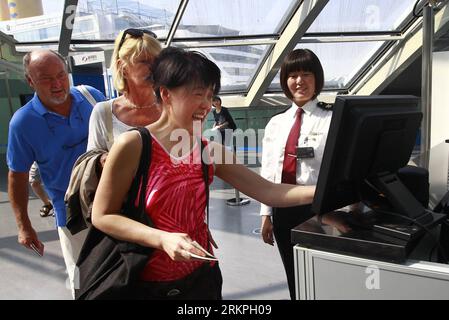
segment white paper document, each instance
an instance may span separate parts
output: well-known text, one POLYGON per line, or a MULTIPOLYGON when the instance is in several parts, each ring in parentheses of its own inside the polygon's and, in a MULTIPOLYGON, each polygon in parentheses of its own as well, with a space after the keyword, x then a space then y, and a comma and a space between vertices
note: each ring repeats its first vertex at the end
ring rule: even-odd
POLYGON ((194 240, 191 244, 196 248, 200 250, 206 254, 206 256, 200 256, 190 252, 189 253, 191 257, 197 259, 201 260, 214 261, 218 261, 218 259, 210 253, 207 251, 200 245, 195 241, 194 240))

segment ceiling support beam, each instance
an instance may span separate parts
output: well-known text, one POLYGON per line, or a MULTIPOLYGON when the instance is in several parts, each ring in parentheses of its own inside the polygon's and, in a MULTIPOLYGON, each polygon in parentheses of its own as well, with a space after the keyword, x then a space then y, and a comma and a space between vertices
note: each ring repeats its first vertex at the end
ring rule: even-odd
POLYGON ((59 40, 58 51, 62 56, 67 57, 69 52, 75 18, 78 0, 65 0, 64 5, 64 9, 62 17, 61 29, 60 34, 59 40))
POLYGON ((427 169, 429 168, 429 159, 428 155, 430 150, 430 140, 431 136, 430 131, 431 126, 432 94, 432 59, 433 53, 434 31, 434 17, 433 6, 430 2, 423 8, 423 34, 422 57, 422 75, 421 98, 421 109, 423 113, 423 118, 421 124, 421 154, 423 154, 423 159, 421 166, 427 169))
POLYGON ((315 19, 330 0, 305 0, 297 9, 289 23, 286 26, 278 41, 266 58, 249 89, 248 94, 245 99, 245 105, 247 106, 256 105, 267 89, 276 75, 285 56, 294 49, 294 48, 301 39, 315 19))
POLYGON ((165 45, 165 47, 169 47, 171 44, 173 40, 175 34, 183 16, 189 1, 190 0, 182 0, 179 6, 168 34, 167 39, 165 45))
MULTIPOLYGON (((421 51, 423 42, 423 32, 421 23, 418 23, 406 37, 405 41, 393 47, 386 55, 386 59, 379 61, 361 80, 353 89, 351 89, 349 94, 366 95, 373 95, 378 94, 383 90, 404 70, 421 55, 421 51)), ((447 4, 435 14, 434 23, 434 38, 436 39, 449 30, 449 4, 447 4)))

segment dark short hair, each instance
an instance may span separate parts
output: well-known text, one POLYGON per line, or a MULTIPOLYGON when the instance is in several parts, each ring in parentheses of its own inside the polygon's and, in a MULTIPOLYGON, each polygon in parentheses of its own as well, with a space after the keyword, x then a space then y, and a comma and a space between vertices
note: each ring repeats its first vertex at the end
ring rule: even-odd
POLYGON ((318 58, 311 50, 307 49, 296 49, 289 53, 284 60, 281 66, 280 77, 280 81, 281 87, 284 93, 289 99, 293 99, 292 95, 288 87, 287 82, 290 72, 302 71, 311 72, 315 75, 315 93, 313 98, 316 98, 321 91, 324 85, 324 72, 321 64, 318 58))
POLYGON ((199 85, 206 87, 212 86, 214 95, 219 92, 221 85, 220 79, 221 75, 220 70, 215 63, 206 58, 203 54, 195 51, 188 51, 181 48, 169 47, 162 50, 160 54, 155 60, 152 67, 152 75, 153 87, 158 100, 161 101, 160 90, 161 86, 171 89, 184 86, 189 86, 194 87, 199 85))
POLYGON ((213 95, 212 101, 219 101, 221 104, 222 102, 221 98, 217 95, 215 95, 214 97, 213 95))

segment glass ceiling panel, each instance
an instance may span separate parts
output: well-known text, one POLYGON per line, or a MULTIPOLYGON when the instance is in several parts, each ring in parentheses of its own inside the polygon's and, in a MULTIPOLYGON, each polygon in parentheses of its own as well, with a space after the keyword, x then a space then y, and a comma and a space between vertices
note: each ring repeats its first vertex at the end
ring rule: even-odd
POLYGON ((58 0, 42 0, 42 2, 35 1, 33 0, 33 3, 22 1, 21 2, 17 1, 17 7, 9 9, 10 13, 10 20, 0 21, 0 31, 10 35, 13 35, 15 39, 21 42, 30 42, 46 40, 58 40, 60 33, 64 1, 58 0))
POLYGON ((120 31, 131 27, 138 28, 146 28, 152 30, 157 34, 159 38, 165 38, 169 31, 181 0, 79 0, 72 38, 73 39, 114 39, 120 31))
MULTIPOLYGON (((324 89, 331 90, 341 90, 346 88, 351 81, 361 69, 376 52, 385 42, 383 41, 378 41, 374 42, 351 42, 333 43, 301 44, 297 45, 294 49, 301 48, 306 48, 311 50, 317 55, 321 62, 324 70, 325 80, 324 89)), ((268 89, 274 91, 280 90, 279 71, 268 89)))
POLYGON ((175 36, 179 38, 205 36, 226 36, 247 35, 268 34, 279 33, 283 24, 283 20, 297 3, 295 0, 224 0, 190 0, 186 9, 175 36))
POLYGON ((307 32, 355 32, 378 31, 391 31, 398 30, 398 28, 405 19, 412 11, 414 4, 416 0, 345 0, 329 0, 329 2, 310 27, 307 32))
POLYGON ((267 45, 253 45, 251 46, 229 46, 200 48, 191 48, 191 50, 199 51, 207 56, 211 60, 215 62, 221 71, 221 92, 240 91, 247 91, 249 82, 253 77, 263 57, 264 57, 269 46, 267 45))

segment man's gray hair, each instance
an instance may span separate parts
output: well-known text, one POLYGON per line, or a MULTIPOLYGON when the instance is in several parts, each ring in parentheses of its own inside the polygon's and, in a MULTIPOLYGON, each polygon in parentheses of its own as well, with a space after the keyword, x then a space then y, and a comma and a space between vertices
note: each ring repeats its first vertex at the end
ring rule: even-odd
MULTIPOLYGON (((44 50, 37 50, 35 51, 31 51, 25 54, 25 55, 23 58, 23 65, 25 77, 29 75, 29 67, 31 59, 33 52, 42 51, 44 50)), ((67 71, 69 71, 67 61, 61 54, 56 51, 52 50, 47 50, 57 56, 63 63, 67 71)))

